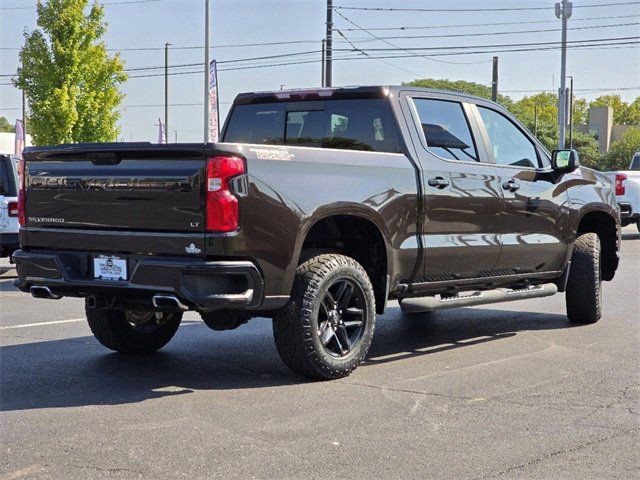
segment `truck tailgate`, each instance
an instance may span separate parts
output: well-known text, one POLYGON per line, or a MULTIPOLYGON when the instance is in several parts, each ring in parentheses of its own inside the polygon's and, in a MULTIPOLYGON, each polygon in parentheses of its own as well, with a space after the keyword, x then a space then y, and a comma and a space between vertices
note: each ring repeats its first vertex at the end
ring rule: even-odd
MULTIPOLYGON (((141 250, 132 244, 132 237, 146 237, 151 248, 155 238, 166 243, 172 235, 181 234, 191 238, 204 237, 205 225, 203 196, 205 163, 204 144, 159 145, 122 144, 89 144, 33 149, 26 151, 26 238, 28 245, 44 247, 53 242, 60 248, 61 239, 67 238, 69 248, 77 249, 72 243, 83 237, 82 233, 107 231, 115 236, 120 232, 122 241, 112 245, 115 250, 141 250), (75 236, 64 235, 65 231, 75 236)), ((90 249, 92 243, 84 243, 90 249)))

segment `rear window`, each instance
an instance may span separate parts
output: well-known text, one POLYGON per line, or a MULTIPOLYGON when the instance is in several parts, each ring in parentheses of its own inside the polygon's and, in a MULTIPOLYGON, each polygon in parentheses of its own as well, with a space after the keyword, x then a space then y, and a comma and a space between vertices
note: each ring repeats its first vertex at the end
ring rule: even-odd
POLYGON ((630 170, 640 170, 640 153, 636 153, 633 158, 630 166, 630 170))
POLYGON ((395 121, 388 103, 385 99, 358 99, 354 100, 342 100, 238 105, 234 107, 223 138, 223 142, 238 143, 288 145, 396 153, 400 153, 399 139, 395 121))
POLYGON ((10 162, 14 161, 11 158, 2 156, 4 157, 0 157, 0 195, 9 196, 16 196, 17 194, 15 180, 12 167, 10 162))

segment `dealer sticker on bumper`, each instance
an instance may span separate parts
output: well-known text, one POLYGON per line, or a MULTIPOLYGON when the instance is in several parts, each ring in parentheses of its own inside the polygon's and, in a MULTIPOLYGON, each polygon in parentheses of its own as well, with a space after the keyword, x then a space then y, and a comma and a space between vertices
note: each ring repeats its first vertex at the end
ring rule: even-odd
POLYGON ((125 259, 114 256, 108 256, 102 255, 98 257, 94 257, 94 278, 99 279, 116 281, 121 280, 127 280, 127 263, 125 259))

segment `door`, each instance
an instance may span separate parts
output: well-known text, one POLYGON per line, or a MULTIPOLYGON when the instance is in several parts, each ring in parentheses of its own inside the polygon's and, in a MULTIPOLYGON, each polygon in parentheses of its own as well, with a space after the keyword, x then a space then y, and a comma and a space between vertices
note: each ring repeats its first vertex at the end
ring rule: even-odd
POLYGON ((477 105, 479 123, 488 144, 488 154, 494 158, 504 198, 500 234, 501 252, 496 269, 505 273, 528 273, 558 271, 562 266, 566 252, 566 231, 568 208, 568 196, 565 188, 561 188, 551 170, 549 159, 522 128, 505 114, 491 108, 477 105))
POLYGON ((501 192, 495 166, 487 161, 484 146, 478 144, 475 124, 469 121, 469 106, 444 96, 427 98, 415 97, 410 99, 416 124, 420 146, 415 148, 420 152, 423 171, 424 209, 423 229, 424 261, 423 282, 447 282, 461 279, 490 276, 498 259, 500 248, 498 240, 500 221, 501 192))

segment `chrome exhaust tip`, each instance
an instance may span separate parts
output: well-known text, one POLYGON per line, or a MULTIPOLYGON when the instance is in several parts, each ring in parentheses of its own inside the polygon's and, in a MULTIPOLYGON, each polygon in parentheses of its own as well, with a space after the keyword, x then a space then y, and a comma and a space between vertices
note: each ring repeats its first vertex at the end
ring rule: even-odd
POLYGON ((30 292, 33 298, 48 299, 52 299, 57 300, 61 298, 61 296, 54 294, 48 287, 44 286, 30 286, 30 292))
POLYGON ((176 297, 172 295, 154 295, 152 298, 152 303, 155 308, 160 311, 172 310, 187 311, 189 310, 189 307, 183 303, 176 297))

